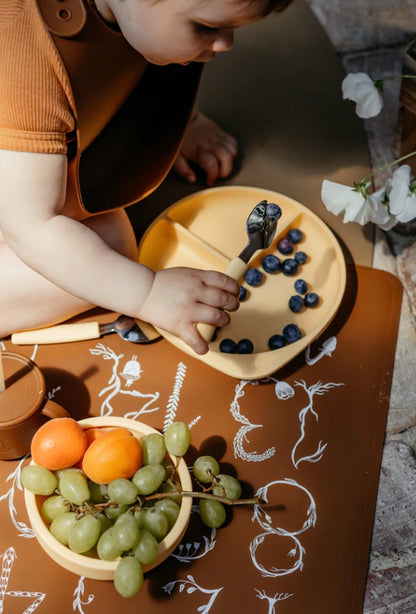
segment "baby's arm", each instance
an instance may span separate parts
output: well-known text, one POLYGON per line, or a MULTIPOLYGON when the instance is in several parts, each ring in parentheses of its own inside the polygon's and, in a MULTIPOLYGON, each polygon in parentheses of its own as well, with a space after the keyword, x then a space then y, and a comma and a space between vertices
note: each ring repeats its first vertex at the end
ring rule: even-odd
POLYGON ((67 168, 66 156, 60 155, 0 151, 0 227, 9 246, 21 260, 44 277, 71 294, 102 307, 146 320, 179 336, 198 353, 207 352, 207 344, 198 334, 195 324, 200 321, 223 326, 230 318, 224 310, 232 311, 238 307, 238 284, 221 273, 186 269, 172 269, 156 273, 114 251, 93 231, 81 223, 61 214, 65 199, 67 168))
POLYGON ((188 161, 195 163, 206 172, 207 185, 211 185, 219 178, 226 178, 231 173, 238 148, 236 139, 224 131, 213 121, 195 109, 188 125, 181 149, 174 164, 174 170, 191 184, 197 179, 188 161))

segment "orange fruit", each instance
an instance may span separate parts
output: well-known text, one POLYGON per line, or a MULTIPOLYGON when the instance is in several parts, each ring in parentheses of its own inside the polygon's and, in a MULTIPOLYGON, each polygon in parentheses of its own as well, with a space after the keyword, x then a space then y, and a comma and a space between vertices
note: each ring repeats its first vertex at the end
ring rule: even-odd
POLYGON ((84 429, 85 434, 86 432, 88 447, 94 441, 103 435, 110 430, 114 430, 112 428, 102 427, 88 427, 84 429))
POLYGON ((130 478, 142 466, 142 451, 140 443, 136 438, 128 429, 122 428, 116 428, 105 432, 91 443, 85 452, 82 463, 82 468, 87 477, 99 484, 106 484, 118 478, 130 478))
POLYGON ((82 458, 87 447, 87 437, 84 431, 75 419, 67 417, 55 418, 47 421, 37 430, 31 441, 31 454, 34 462, 52 471, 68 468, 76 464, 82 458))

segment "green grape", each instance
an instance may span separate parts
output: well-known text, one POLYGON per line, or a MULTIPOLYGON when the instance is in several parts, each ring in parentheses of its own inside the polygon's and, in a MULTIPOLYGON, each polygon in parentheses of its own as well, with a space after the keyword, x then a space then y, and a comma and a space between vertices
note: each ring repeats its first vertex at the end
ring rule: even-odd
POLYGON ((128 511, 130 505, 126 504, 117 504, 109 507, 105 509, 104 513, 107 518, 114 521, 123 514, 128 511))
POLYGON ((117 519, 113 526, 112 539, 116 547, 121 549, 123 551, 129 550, 135 547, 139 538, 139 527, 137 522, 133 515, 127 512, 117 519))
POLYGON ((101 527, 100 520, 91 514, 87 514, 76 521, 69 533, 68 540, 68 547, 74 552, 79 553, 83 553, 94 547, 100 535, 101 527))
POLYGON ((133 484, 136 486, 140 495, 148 495, 156 491, 160 486, 165 478, 165 470, 163 466, 159 464, 150 464, 141 467, 132 477, 133 484))
POLYGON ((203 483, 209 483, 211 480, 211 475, 215 476, 219 473, 220 469, 219 465, 217 461, 214 457, 208 455, 204 455, 197 458, 193 465, 193 474, 197 480, 203 483))
POLYGON ((167 480, 171 478, 175 470, 175 467, 170 457, 165 457, 160 464, 165 468, 165 479, 167 480))
POLYGON ((55 517, 50 526, 49 529, 52 535, 59 541, 63 544, 67 546, 68 544, 69 533, 70 531, 77 521, 76 517, 76 513, 72 512, 65 512, 55 517))
POLYGON ((167 518, 165 514, 160 510, 153 507, 142 510, 143 514, 142 518, 140 522, 140 528, 143 528, 147 530, 155 537, 158 542, 162 540, 166 535, 169 531, 169 523, 167 518))
POLYGON ((135 519, 138 524, 139 528, 143 527, 142 526, 144 515, 144 509, 142 509, 136 508, 133 514, 135 519))
POLYGON ((107 491, 110 500, 115 502, 119 504, 133 504, 136 500, 139 493, 136 485, 132 481, 125 478, 118 478, 109 483, 107 491))
POLYGON ((171 499, 169 498, 164 498, 156 501, 154 505, 155 508, 160 510, 164 513, 168 520, 169 526, 169 531, 176 522, 180 511, 180 506, 171 499))
POLYGON ((114 576, 114 585, 118 593, 122 596, 128 598, 136 594, 141 588, 143 581, 143 571, 140 563, 134 556, 128 556, 121 558, 116 568, 114 576))
POLYGON ((97 503, 103 503, 108 499, 107 494, 107 484, 98 484, 92 481, 93 480, 88 480, 87 482, 90 493, 90 498, 92 502, 97 503))
POLYGON ((102 534, 107 530, 113 526, 113 521, 106 517, 103 511, 95 515, 100 521, 101 525, 100 534, 102 534))
POLYGON ((215 495, 219 496, 223 496, 229 499, 234 500, 239 499, 241 495, 241 486, 237 479, 231 476, 224 474, 218 474, 216 477, 217 485, 213 487, 212 491, 215 495))
POLYGON ((188 449, 191 441, 191 434, 188 425, 182 422, 175 422, 168 426, 164 435, 167 451, 174 456, 184 456, 188 449))
POLYGON ((159 492, 166 493, 171 493, 175 492, 176 494, 170 497, 169 498, 175 502, 179 507, 181 504, 182 497, 180 493, 181 489, 181 486, 179 482, 173 482, 169 481, 163 483, 159 489, 159 492))
POLYGON ((136 558, 143 564, 149 564, 153 563, 156 559, 159 552, 158 547, 158 543, 156 539, 150 532, 145 529, 141 529, 139 535, 139 539, 137 544, 134 549, 133 553, 136 558))
POLYGON ((90 500, 90 493, 86 479, 82 473, 71 469, 60 472, 59 487, 59 491, 67 500, 76 505, 80 505, 84 502, 90 500))
POLYGON ((199 511, 202 522, 209 528, 217 528, 223 525, 226 519, 226 513, 224 505, 220 502, 216 500, 208 499, 200 499, 199 504, 199 511))
POLYGON ((42 504, 41 509, 41 514, 46 523, 51 523, 55 517, 62 513, 70 511, 70 503, 66 501, 64 497, 60 495, 49 496, 42 504))
POLYGON ((157 433, 150 433, 143 438, 140 443, 142 448, 143 456, 143 464, 145 465, 157 463, 160 464, 164 458, 166 453, 166 447, 165 443, 164 438, 161 434, 157 433))
POLYGON ((50 495, 54 492, 58 485, 58 481, 55 475, 50 471, 44 467, 37 465, 28 465, 21 470, 21 482, 25 488, 34 494, 39 495, 50 495))
POLYGON ((104 532, 99 538, 97 544, 97 553, 99 558, 106 561, 112 561, 120 557, 123 551, 115 545, 112 537, 113 535, 113 528, 111 527, 104 532))

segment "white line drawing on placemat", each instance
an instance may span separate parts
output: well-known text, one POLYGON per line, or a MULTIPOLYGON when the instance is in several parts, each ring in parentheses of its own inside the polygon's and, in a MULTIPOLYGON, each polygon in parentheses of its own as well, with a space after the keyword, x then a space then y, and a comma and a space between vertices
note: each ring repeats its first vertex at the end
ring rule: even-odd
POLYGON ((260 504, 255 504, 252 521, 258 523, 264 532, 255 537, 249 545, 250 552, 253 563, 261 573, 263 577, 276 577, 290 574, 303 568, 303 558, 305 550, 297 536, 304 532, 315 525, 317 517, 315 500, 307 489, 292 479, 288 478, 280 480, 276 480, 258 489, 256 496, 268 503, 268 491, 272 486, 279 485, 285 485, 292 486, 301 490, 306 494, 309 500, 309 505, 306 514, 306 518, 301 528, 294 531, 289 531, 281 527, 273 527, 271 517, 263 508, 260 504), (265 538, 271 536, 287 538, 294 542, 294 547, 286 554, 295 561, 291 567, 283 568, 272 567, 271 569, 266 569, 257 559, 257 548, 264 542, 265 538))
POLYGON ((255 451, 253 452, 246 452, 244 448, 244 442, 249 442, 248 433, 254 429, 263 428, 263 424, 252 424, 240 411, 240 406, 238 400, 245 395, 244 389, 247 384, 258 385, 259 382, 255 380, 252 381, 242 380, 235 386, 235 395, 230 407, 230 411, 235 420, 243 425, 236 434, 233 441, 234 453, 235 458, 240 458, 243 460, 250 462, 260 462, 269 459, 274 455, 276 451, 275 447, 271 447, 260 454, 255 451))
POLYGON ((266 595, 265 590, 261 591, 255 588, 255 590, 259 599, 266 599, 268 602, 268 614, 275 614, 276 612, 275 604, 279 601, 283 601, 293 596, 293 594, 287 593, 276 593, 273 597, 266 595))
POLYGON ((305 350, 305 359, 306 363, 310 366, 316 363, 325 356, 331 357, 337 346, 337 340, 335 336, 331 336, 326 340, 323 343, 318 353, 314 358, 310 358, 311 345, 309 345, 305 350))
POLYGON ((13 568, 14 562, 17 557, 15 549, 13 547, 9 547, 3 554, 2 563, 2 567, 0 583, 0 614, 4 613, 4 600, 5 596, 25 598, 33 598, 35 599, 29 607, 24 610, 22 614, 32 614, 43 601, 46 595, 45 593, 30 591, 7 591, 8 584, 12 568, 13 568))
POLYGON ((313 407, 314 396, 322 396, 329 390, 335 387, 345 385, 342 383, 335 383, 331 382, 323 384, 319 381, 308 388, 304 380, 295 381, 295 385, 303 388, 308 396, 310 402, 299 413, 300 429, 301 433, 299 438, 293 447, 291 455, 293 465, 298 469, 299 464, 303 461, 314 463, 320 461, 327 444, 320 441, 316 450, 316 451, 307 456, 303 456, 296 459, 297 448, 305 438, 306 430, 306 418, 308 414, 311 414, 317 422, 319 419, 318 415, 313 407))
MULTIPOLYGON (((111 348, 105 347, 102 343, 98 343, 93 349, 90 349, 90 353, 94 355, 101 355, 104 360, 113 360, 112 374, 108 382, 109 385, 101 390, 98 396, 105 397, 101 407, 100 416, 110 416, 113 412, 111 401, 117 394, 131 395, 138 398, 149 399, 139 410, 126 413, 124 417, 132 419, 137 419, 141 414, 157 411, 160 407, 150 407, 159 397, 159 392, 151 393, 142 393, 136 390, 127 390, 122 388, 122 382, 119 372, 120 361, 124 354, 117 355, 111 348)), ((126 386, 131 386, 132 382, 140 378, 141 374, 141 368, 135 356, 126 363, 126 364, 121 374, 127 382, 126 386), (128 369, 125 373, 124 369, 128 369)))
POLYGON ((208 614, 218 595, 223 589, 223 587, 215 589, 208 589, 204 588, 197 584, 195 580, 192 575, 187 575, 187 580, 177 580, 170 582, 163 586, 163 588, 168 594, 172 594, 172 592, 176 584, 180 585, 179 586, 179 593, 186 589, 186 593, 190 594, 198 590, 200 592, 211 596, 207 604, 203 604, 196 609, 202 614, 208 614))
MULTIPOLYGON (((188 563, 204 557, 209 552, 214 549, 216 542, 216 529, 211 529, 210 535, 209 539, 206 535, 202 535, 203 547, 200 552, 201 545, 201 541, 186 542, 180 543, 178 547, 171 555, 172 556, 181 562, 188 563)), ((199 513, 199 505, 192 505, 192 513, 199 513)))
POLYGON ((168 400, 164 423, 163 432, 175 421, 176 416, 179 404, 181 390, 185 379, 187 367, 183 362, 179 362, 177 368, 174 385, 173 391, 168 400))
POLYGON ((76 589, 74 590, 73 611, 77 610, 80 614, 84 614, 83 606, 89 605, 94 599, 95 595, 89 594, 86 601, 81 600, 85 590, 84 584, 85 576, 80 576, 76 589))
POLYGON ((19 532, 17 536, 27 538, 34 538, 34 531, 23 522, 16 519, 16 515, 17 511, 14 503, 15 491, 16 488, 21 491, 23 490, 21 482, 21 473, 22 465, 27 458, 26 455, 18 464, 14 471, 7 476, 6 483, 11 481, 11 486, 7 492, 0 496, 0 501, 8 499, 9 509, 9 513, 13 524, 19 532))

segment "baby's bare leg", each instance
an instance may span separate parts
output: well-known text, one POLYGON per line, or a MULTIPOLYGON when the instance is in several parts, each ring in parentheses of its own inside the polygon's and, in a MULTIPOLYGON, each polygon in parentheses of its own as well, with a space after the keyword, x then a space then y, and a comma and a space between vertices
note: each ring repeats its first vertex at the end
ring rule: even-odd
MULTIPOLYGON (((56 286, 31 269, 20 260, 4 242, 0 233, 0 339, 14 332, 55 324, 63 321, 92 307, 89 303, 69 294, 56 286)), ((134 233, 125 211, 119 210, 92 217, 82 222, 91 228, 108 244, 115 250, 129 258, 135 260, 137 255, 137 247, 134 233)))

